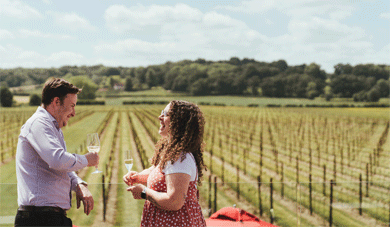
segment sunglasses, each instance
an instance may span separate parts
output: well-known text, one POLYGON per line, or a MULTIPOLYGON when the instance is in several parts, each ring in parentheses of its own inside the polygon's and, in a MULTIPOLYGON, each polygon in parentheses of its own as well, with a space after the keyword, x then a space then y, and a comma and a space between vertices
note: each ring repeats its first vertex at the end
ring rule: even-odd
POLYGON ((164 115, 162 116, 167 117, 168 116, 168 112, 164 110, 162 110, 161 115, 164 115))

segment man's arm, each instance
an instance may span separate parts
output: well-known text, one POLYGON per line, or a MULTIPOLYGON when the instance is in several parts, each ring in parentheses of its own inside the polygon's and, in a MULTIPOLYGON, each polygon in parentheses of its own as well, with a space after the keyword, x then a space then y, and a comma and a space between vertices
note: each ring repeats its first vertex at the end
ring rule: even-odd
POLYGON ((88 215, 93 209, 94 205, 94 201, 91 192, 89 191, 87 183, 84 181, 79 177, 77 175, 75 172, 69 172, 68 174, 71 179, 72 186, 72 190, 76 191, 77 209, 79 209, 81 204, 81 200, 83 203, 84 209, 84 213, 88 215))
POLYGON ((62 145, 60 140, 63 140, 63 138, 59 138, 58 134, 55 130, 50 123, 42 119, 36 119, 32 124, 30 131, 26 136, 27 139, 31 145, 45 162, 49 165, 50 168, 60 170, 65 170, 69 172, 78 170, 83 168, 87 166, 88 162, 87 158, 83 155, 74 154, 68 153, 63 145, 62 145))

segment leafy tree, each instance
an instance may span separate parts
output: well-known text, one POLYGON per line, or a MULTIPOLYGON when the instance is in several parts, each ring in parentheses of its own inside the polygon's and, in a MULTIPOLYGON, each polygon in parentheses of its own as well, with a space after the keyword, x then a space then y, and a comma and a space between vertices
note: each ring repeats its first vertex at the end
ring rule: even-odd
POLYGON ((125 85, 124 90, 127 91, 131 91, 133 90, 133 86, 132 79, 128 77, 127 77, 125 81, 125 85))
POLYGON ((319 93, 317 89, 317 86, 315 82, 309 82, 306 89, 306 95, 308 99, 313 99, 319 95, 319 93))
POLYGON ((264 79, 261 85, 262 92, 263 96, 270 97, 285 97, 285 86, 286 84, 282 77, 278 76, 274 77, 269 77, 264 79))
POLYGON ((345 65, 340 63, 336 65, 335 64, 334 69, 335 69, 334 74, 338 75, 343 74, 352 74, 353 67, 349 64, 347 64, 345 65))
POLYGON ((202 64, 206 64, 207 63, 205 59, 199 58, 193 62, 196 62, 194 63, 202 64))
POLYGON ((365 89, 365 78, 363 77, 359 77, 350 74, 348 75, 345 74, 337 75, 334 74, 331 78, 331 81, 329 85, 331 86, 333 93, 340 97, 352 97, 353 95, 354 94, 359 92, 365 89))
POLYGON ((288 67, 288 66, 285 60, 279 60, 275 62, 272 62, 270 65, 270 66, 278 68, 281 72, 285 71, 288 67))
POLYGON ((360 102, 367 101, 367 92, 363 90, 364 91, 361 91, 357 93, 353 94, 353 100, 356 102, 360 102))
POLYGON ((230 58, 230 60, 228 62, 233 65, 241 65, 241 63, 240 59, 236 57, 234 57, 230 58))
POLYGON ((80 88, 82 88, 82 90, 78 96, 79 99, 94 99, 96 98, 96 94, 95 94, 98 88, 98 87, 91 79, 86 76, 75 76, 68 80, 71 82, 71 83, 80 88))
POLYGON ((30 95, 29 105, 32 106, 39 106, 41 103, 41 98, 40 96, 36 94, 31 94, 33 95, 30 95))
POLYGON ((333 95, 331 87, 328 85, 324 88, 324 96, 326 101, 330 101, 333 97, 333 95))
POLYGON ((389 79, 390 72, 388 68, 387 70, 386 67, 382 67, 377 65, 371 64, 359 64, 354 67, 353 66, 352 74, 356 75, 357 76, 374 77, 377 79, 375 80, 384 79, 389 79))
POLYGON ((6 107, 11 107, 12 105, 13 99, 13 95, 9 89, 8 87, 2 87, 0 90, 0 96, 1 96, 0 98, 1 106, 6 107))
POLYGON ((260 74, 256 67, 252 64, 248 65, 248 67, 246 67, 243 73, 244 78, 247 79, 254 77, 259 77, 260 75, 258 74, 260 74))
POLYGON ((249 79, 248 80, 248 84, 251 91, 252 95, 257 96, 259 94, 258 89, 260 84, 260 80, 259 77, 254 76, 249 79))
POLYGON ((304 72, 304 73, 314 78, 319 78, 324 80, 326 79, 326 75, 325 71, 320 69, 320 65, 313 63, 305 67, 304 72))
POLYGON ((389 97, 390 93, 390 81, 388 80, 387 80, 382 79, 378 80, 375 86, 373 87, 379 91, 380 98, 381 97, 389 97))
POLYGON ((378 102, 380 98, 380 93, 378 89, 374 88, 372 89, 371 90, 367 92, 367 101, 372 102, 378 102))
POLYGON ((156 72, 152 68, 148 68, 145 75, 145 81, 149 88, 156 86, 158 83, 156 76, 156 72))
POLYGON ((141 67, 137 67, 135 70, 135 73, 134 71, 135 76, 141 84, 144 84, 146 79, 145 75, 146 71, 146 69, 144 67, 140 66, 141 67))
POLYGON ((178 77, 180 74, 181 67, 179 66, 175 66, 169 70, 165 75, 164 82, 164 86, 163 84, 164 89, 168 90, 172 90, 173 83, 176 77, 178 77))
POLYGON ((106 72, 106 76, 119 75, 120 75, 120 71, 116 68, 111 67, 109 68, 108 68, 106 72))
POLYGON ((191 87, 190 88, 190 94, 196 96, 202 96, 209 95, 211 90, 210 87, 210 83, 206 78, 202 78, 193 83, 191 87))
POLYGON ((176 77, 173 83, 172 87, 172 91, 176 91, 183 92, 187 91, 188 84, 188 80, 183 76, 179 76, 177 77, 176 77))
POLYGON ((304 74, 304 69, 306 68, 306 64, 301 64, 303 65, 300 65, 289 67, 286 69, 284 73, 287 74, 304 74))

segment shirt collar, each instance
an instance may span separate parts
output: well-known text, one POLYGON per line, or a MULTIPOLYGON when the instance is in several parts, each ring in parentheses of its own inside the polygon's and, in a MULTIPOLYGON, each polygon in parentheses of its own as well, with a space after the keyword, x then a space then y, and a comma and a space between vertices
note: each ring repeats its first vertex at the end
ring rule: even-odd
POLYGON ((39 106, 37 110, 38 113, 38 111, 45 114, 46 114, 46 115, 49 119, 52 123, 53 121, 53 123, 58 130, 59 128, 59 124, 56 120, 47 110, 40 106, 39 106))

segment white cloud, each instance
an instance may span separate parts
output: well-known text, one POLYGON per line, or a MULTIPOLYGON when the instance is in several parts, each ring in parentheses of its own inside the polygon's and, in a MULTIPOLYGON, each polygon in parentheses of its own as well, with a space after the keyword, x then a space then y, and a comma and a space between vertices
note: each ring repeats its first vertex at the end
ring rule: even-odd
POLYGON ((16 0, 11 1, 9 0, 0 0, 0 16, 2 15, 15 18, 22 19, 26 19, 43 18, 42 14, 38 11, 32 7, 28 5, 23 2, 16 0))
POLYGON ((4 46, 0 46, 0 67, 3 68, 27 67, 42 67, 42 63, 44 59, 44 55, 43 57, 40 53, 33 51, 25 50, 22 48, 18 46, 10 44, 8 44, 4 46))
POLYGON ((266 37, 262 35, 258 32, 250 28, 242 21, 214 11, 203 13, 197 9, 188 6, 184 4, 178 4, 174 6, 162 6, 152 5, 147 7, 139 5, 128 8, 120 5, 111 6, 106 10, 105 15, 107 27, 126 36, 126 32, 133 33, 135 29, 138 34, 143 33, 149 35, 154 34, 151 41, 143 41, 139 39, 130 38, 112 43, 107 43, 96 46, 95 51, 99 53, 103 53, 103 51, 115 52, 121 56, 134 57, 133 53, 137 52, 137 57, 143 56, 150 59, 150 53, 162 55, 170 55, 169 58, 176 58, 180 56, 184 58, 190 58, 187 56, 209 56, 205 54, 217 55, 221 56, 225 53, 237 53, 239 48, 244 48, 243 52, 256 50, 266 37))
POLYGON ((366 36, 364 30, 356 26, 352 27, 342 24, 336 20, 326 19, 321 18, 317 17, 314 17, 309 20, 291 20, 288 25, 289 31, 293 36, 298 37, 298 41, 301 37, 301 41, 309 41, 315 43, 331 43, 336 42, 340 40, 357 40, 362 38, 366 36))
POLYGON ((390 19, 390 12, 386 13, 382 13, 381 12, 380 17, 386 19, 390 19))
POLYGON ((224 9, 235 12, 254 13, 264 13, 274 9, 285 14, 295 18, 304 18, 316 15, 329 15, 333 19, 343 19, 347 17, 352 15, 351 12, 355 9, 350 1, 341 1, 313 0, 274 0, 272 1, 254 0, 241 1, 237 6, 217 6, 216 9, 224 9))
POLYGON ((9 39, 14 38, 14 36, 10 31, 2 29, 0 29, 0 39, 9 39))
POLYGON ((52 0, 43 0, 41 1, 48 5, 51 5, 53 3, 52 0))
POLYGON ((138 30, 142 27, 149 26, 162 25, 165 23, 179 22, 183 22, 200 21, 202 13, 197 9, 191 7, 185 4, 178 4, 174 6, 167 6, 153 5, 146 7, 142 5, 138 4, 139 5, 127 8, 126 6, 120 5, 114 5, 109 7, 105 12, 104 18, 105 18, 107 27, 117 32, 122 32, 128 30, 138 30))
POLYGON ((42 55, 34 51, 24 51, 18 55, 17 58, 21 60, 31 60, 35 59, 42 58, 42 55))
POLYGON ((52 39, 59 40, 74 40, 75 38, 69 35, 53 34, 47 33, 43 33, 40 31, 36 30, 20 29, 19 32, 20 35, 25 38, 33 37, 38 38, 52 39))
POLYGON ((96 31, 97 29, 96 27, 92 26, 88 20, 80 16, 75 13, 62 13, 58 12, 48 11, 47 13, 53 16, 56 24, 70 30, 74 31, 81 30, 96 31))
POLYGON ((154 53, 171 53, 176 51, 177 47, 174 43, 164 42, 160 42, 154 43, 140 40, 132 39, 128 39, 126 40, 118 41, 115 43, 110 43, 102 44, 98 45, 94 48, 97 53, 104 53, 109 52, 116 53, 125 52, 123 53, 130 52, 141 52, 149 54, 154 53))
POLYGON ((84 56, 80 54, 72 52, 65 51, 61 51, 61 52, 54 53, 49 56, 45 61, 45 62, 56 65, 78 65, 85 61, 86 60, 84 56))
POLYGON ((241 21, 237 20, 225 15, 213 11, 213 12, 206 13, 203 17, 203 22, 205 26, 216 27, 237 27, 242 26, 247 27, 245 23, 241 21))

